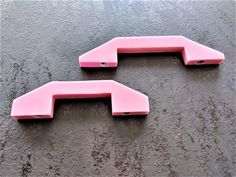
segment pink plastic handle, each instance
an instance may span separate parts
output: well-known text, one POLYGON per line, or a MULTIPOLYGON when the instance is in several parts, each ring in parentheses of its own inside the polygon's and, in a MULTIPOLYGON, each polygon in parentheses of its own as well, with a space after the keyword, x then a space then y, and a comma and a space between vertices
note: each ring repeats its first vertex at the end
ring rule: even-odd
POLYGON ((182 54, 185 65, 206 64, 221 64, 224 60, 224 54, 218 51, 188 39, 182 36, 154 36, 150 37, 117 37, 92 50, 91 50, 79 57, 80 67, 117 67, 117 53, 143 53, 164 52, 181 52, 182 54))
POLYGON ((127 115, 147 115, 149 112, 149 104, 148 97, 141 93, 112 80, 98 80, 96 81, 72 81, 68 82, 64 81, 54 81, 46 84, 20 97, 16 98, 13 102, 11 116, 16 119, 25 119, 48 118, 52 118, 53 116, 55 99, 76 98, 90 98, 111 97, 112 107, 112 115, 116 116, 127 115))

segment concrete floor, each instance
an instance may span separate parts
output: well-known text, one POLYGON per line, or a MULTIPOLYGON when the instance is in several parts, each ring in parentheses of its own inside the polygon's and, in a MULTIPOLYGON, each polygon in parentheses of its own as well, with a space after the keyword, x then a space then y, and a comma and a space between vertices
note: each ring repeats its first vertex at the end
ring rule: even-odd
POLYGON ((236 20, 235 15, 236 3, 232 1, 183 2, 149 1, 143 2, 130 0, 113 2, 93 1, 87 2, 67 1, 63 2, 53 1, 48 2, 6 1, 1 1, 1 32, 0 109, 1 113, 0 126, 0 177, 73 176, 81 176, 90 177, 94 176, 109 177, 124 176, 139 177, 227 177, 236 176, 236 84, 235 80, 236 54, 236 20), (111 105, 110 100, 97 99, 87 100, 61 100, 56 102, 54 119, 50 121, 28 121, 20 122, 10 119, 10 110, 13 99, 34 89, 52 80, 87 80, 91 79, 112 79, 148 95, 150 99, 151 113, 145 118, 136 117, 122 118, 112 118, 111 113, 111 105), (78 56, 100 45, 116 36, 141 36, 144 35, 183 35, 193 40, 225 53, 226 60, 221 66, 209 66, 187 67, 183 64, 181 55, 177 53, 159 54, 119 55, 119 68, 112 70, 80 70, 78 63, 78 56))

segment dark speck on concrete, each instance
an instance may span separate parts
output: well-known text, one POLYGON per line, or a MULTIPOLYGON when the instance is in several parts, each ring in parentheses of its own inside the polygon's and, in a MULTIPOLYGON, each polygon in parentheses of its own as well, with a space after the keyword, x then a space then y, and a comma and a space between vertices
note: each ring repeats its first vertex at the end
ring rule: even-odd
POLYGON ((20 1, 16 0, 12 1, 3 0, 1 4, 1 31, 0 92, 0 177, 30 177, 45 176, 56 177, 60 176, 67 177, 75 176, 82 177, 116 177, 120 176, 135 177, 236 177, 236 84, 235 80, 236 72, 236 28, 236 1, 137 1, 133 0, 125 1, 20 1), (94 79, 112 79, 148 95, 150 103, 150 114, 146 117, 134 117, 116 118, 111 116, 111 99, 72 100, 57 100, 55 104, 55 114, 52 120, 23 121, 19 122, 9 118, 13 99, 22 95, 50 81, 92 80, 94 79), (225 62, 218 66, 184 66, 181 53, 137 54, 118 54, 119 67, 115 69, 107 69, 87 70, 79 68, 78 57, 88 51, 117 36, 151 36, 154 35, 182 35, 200 43, 225 53, 225 62))
POLYGON ((28 175, 29 174, 30 174, 32 170, 32 166, 30 162, 31 158, 31 154, 27 154, 26 160, 22 166, 21 171, 22 169, 21 176, 23 177, 27 177, 28 175))

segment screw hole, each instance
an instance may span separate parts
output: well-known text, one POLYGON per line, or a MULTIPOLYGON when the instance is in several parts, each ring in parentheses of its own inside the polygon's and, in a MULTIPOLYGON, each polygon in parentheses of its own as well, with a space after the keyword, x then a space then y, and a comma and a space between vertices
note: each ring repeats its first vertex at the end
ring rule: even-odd
POLYGON ((34 115, 34 118, 43 118, 45 116, 39 115, 34 115))
POLYGON ((128 112, 124 112, 123 115, 129 115, 131 113, 128 112))
POLYGON ((101 64, 100 62, 101 66, 106 66, 106 62, 101 62, 101 64))
POLYGON ((201 60, 196 63, 200 64, 204 63, 204 60, 201 60))

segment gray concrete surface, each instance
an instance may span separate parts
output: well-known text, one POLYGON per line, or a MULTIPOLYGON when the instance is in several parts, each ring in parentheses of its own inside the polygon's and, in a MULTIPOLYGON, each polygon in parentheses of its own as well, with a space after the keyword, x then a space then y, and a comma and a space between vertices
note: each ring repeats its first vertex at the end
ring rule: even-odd
POLYGON ((120 176, 139 177, 227 177, 236 176, 236 146, 235 69, 236 65, 235 22, 235 1, 216 1, 196 2, 179 1, 175 2, 161 1, 149 1, 143 2, 130 0, 113 2, 97 1, 66 1, 62 2, 54 1, 47 2, 43 1, 34 2, 26 1, 1 1, 1 52, 0 89, 1 93, 0 102, 1 117, 0 122, 0 177, 73 176, 90 176, 113 177, 120 176), (145 118, 140 117, 112 118, 110 100, 61 100, 56 102, 54 119, 50 121, 30 121, 18 122, 9 118, 11 105, 13 99, 46 83, 53 80, 87 80, 90 79, 113 79, 148 95, 150 99, 151 113, 145 118), (119 55, 119 67, 115 70, 80 70, 78 63, 78 56, 116 36, 140 36, 143 35, 183 35, 193 40, 221 51, 225 53, 226 61, 220 66, 209 66, 187 67, 183 65, 181 55, 177 53, 161 54, 119 55))

